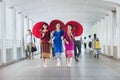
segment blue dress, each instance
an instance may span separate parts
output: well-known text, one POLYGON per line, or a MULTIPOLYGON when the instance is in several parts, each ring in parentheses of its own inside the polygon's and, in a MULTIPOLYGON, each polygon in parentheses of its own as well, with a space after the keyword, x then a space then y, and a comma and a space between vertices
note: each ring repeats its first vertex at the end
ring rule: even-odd
POLYGON ((57 58, 58 55, 58 58, 61 54, 63 50, 62 41, 61 37, 64 35, 64 31, 62 30, 58 31, 60 32, 54 31, 53 36, 54 40, 53 41, 54 48, 54 52, 57 58))

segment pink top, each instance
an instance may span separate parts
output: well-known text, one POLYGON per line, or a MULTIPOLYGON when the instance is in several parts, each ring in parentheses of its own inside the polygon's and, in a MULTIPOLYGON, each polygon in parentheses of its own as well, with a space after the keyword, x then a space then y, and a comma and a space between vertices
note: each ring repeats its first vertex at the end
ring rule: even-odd
POLYGON ((69 36, 68 36, 67 32, 65 32, 63 38, 64 39, 65 39, 70 43, 68 44, 67 45, 65 41, 65 49, 68 50, 74 50, 74 41, 73 37, 75 37, 73 35, 69 36))

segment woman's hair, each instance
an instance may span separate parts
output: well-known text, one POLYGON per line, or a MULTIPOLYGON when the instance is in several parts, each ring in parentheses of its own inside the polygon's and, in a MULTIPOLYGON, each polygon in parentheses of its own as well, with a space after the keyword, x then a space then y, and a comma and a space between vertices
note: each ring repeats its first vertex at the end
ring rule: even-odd
POLYGON ((58 21, 55 26, 55 28, 57 24, 60 24, 60 29, 63 27, 61 25, 58 21))
POLYGON ((46 23, 42 24, 48 26, 48 24, 46 23))
POLYGON ((67 24, 70 25, 72 27, 74 25, 71 24, 67 24))
MULTIPOLYGON (((47 26, 47 30, 48 28, 48 24, 46 23, 42 24, 46 26, 47 26)), ((42 26, 42 31, 44 29, 42 26)))
POLYGON ((89 38, 91 38, 91 35, 89 35, 89 38))
POLYGON ((31 30, 30 29, 26 30, 31 32, 31 30))
POLYGON ((60 26, 62 25, 58 22, 57 21, 56 25, 59 24, 60 24, 60 26))
POLYGON ((96 34, 92 35, 94 36, 94 40, 97 36, 96 34))
POLYGON ((29 31, 31 33, 32 33, 30 29, 26 30, 29 31))
POLYGON ((98 35, 95 34, 92 36, 96 37, 98 35))
POLYGON ((86 37, 83 38, 86 39, 86 37))

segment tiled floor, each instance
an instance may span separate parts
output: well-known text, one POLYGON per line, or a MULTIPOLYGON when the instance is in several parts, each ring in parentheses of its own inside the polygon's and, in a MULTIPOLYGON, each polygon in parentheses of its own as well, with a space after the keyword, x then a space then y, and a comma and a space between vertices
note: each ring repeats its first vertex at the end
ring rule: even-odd
POLYGON ((36 56, 35 59, 31 60, 24 60, 14 64, 8 66, 0 69, 0 80, 120 80, 120 62, 115 60, 110 59, 103 56, 99 56, 101 57, 98 59, 96 59, 92 56, 88 54, 84 53, 83 53, 80 58, 80 61, 77 63, 73 60, 72 68, 70 69, 66 68, 65 61, 65 57, 62 58, 62 66, 61 68, 57 68, 55 65, 55 60, 51 59, 50 59, 48 64, 48 68, 43 68, 42 65, 42 60, 38 58, 40 57, 38 56, 36 56))

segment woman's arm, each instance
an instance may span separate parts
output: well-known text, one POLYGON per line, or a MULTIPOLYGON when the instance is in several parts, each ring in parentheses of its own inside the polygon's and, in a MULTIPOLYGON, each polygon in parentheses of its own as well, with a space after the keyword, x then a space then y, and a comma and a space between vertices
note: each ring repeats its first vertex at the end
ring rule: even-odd
POLYGON ((69 42, 65 39, 63 39, 66 44, 69 44, 69 42))
POLYGON ((67 33, 64 33, 63 38, 63 40, 66 44, 70 44, 69 43, 66 39, 66 37, 67 33))

